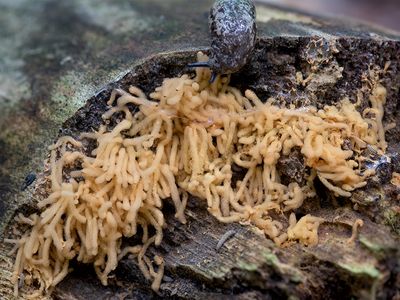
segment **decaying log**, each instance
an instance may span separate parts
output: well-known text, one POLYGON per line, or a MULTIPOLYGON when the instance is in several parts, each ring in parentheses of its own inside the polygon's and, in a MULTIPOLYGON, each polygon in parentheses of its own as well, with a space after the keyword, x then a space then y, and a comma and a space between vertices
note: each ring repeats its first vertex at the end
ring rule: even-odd
MULTIPOLYGON (((390 182, 392 172, 400 172, 400 129, 398 125, 387 132, 388 150, 385 157, 377 157, 378 171, 365 188, 355 191, 350 199, 335 199, 317 182, 318 196, 296 212, 299 216, 308 213, 327 219, 319 231, 319 244, 311 248, 295 243, 281 249, 251 227, 238 224, 221 224, 208 213, 204 202, 191 197, 186 214, 189 222, 184 226, 174 219, 173 205, 166 205, 163 210, 168 223, 161 246, 150 248, 151 252, 163 255, 166 263, 165 275, 159 293, 155 295, 132 259, 124 258, 106 287, 100 284, 91 267, 73 264, 74 270, 54 291, 54 299, 142 299, 171 297, 189 299, 220 298, 255 299, 347 299, 352 297, 362 299, 398 299, 400 295, 400 227, 399 188, 390 182), (362 219, 364 224, 354 242, 348 243, 355 219, 362 219), (220 239, 228 232, 233 234, 217 249, 220 239)), ((23 99, 21 90, 17 89, 9 110, 4 109, 5 113, 1 120, 0 147, 0 208, 2 237, 11 236, 12 217, 18 212, 34 212, 36 200, 44 196, 40 183, 44 181, 42 163, 47 154, 46 147, 60 135, 77 133, 98 127, 112 88, 136 85, 148 93, 165 78, 190 72, 185 66, 194 60, 197 50, 207 51, 206 29, 199 29, 207 15, 196 16, 181 4, 185 1, 176 1, 184 18, 166 22, 172 26, 165 32, 148 24, 149 36, 140 42, 116 25, 114 19, 102 26, 87 17, 90 1, 68 4, 49 1, 30 6, 34 14, 41 16, 40 7, 53 10, 53 17, 47 15, 38 30, 21 49, 25 51, 25 73, 29 80, 30 97, 23 99), (29 169, 38 172, 36 181, 23 192, 19 190, 29 169), (81 31, 86 35, 61 37, 64 22, 77 21, 71 30, 76 34, 81 31), (29 54, 27 49, 43 41, 43 50, 29 54), (171 50, 140 61, 153 46, 155 52, 171 50), (93 44, 94 51, 81 43, 90 42, 103 43, 105 51, 101 54, 99 45, 93 44), (115 80, 104 74, 123 70, 124 75, 115 80), (12 128, 26 131, 26 143, 23 134, 17 133, 12 137, 12 128), (44 26, 50 24, 56 26, 40 36, 44 26), (121 61, 113 60, 113 48, 121 57, 121 61), (81 82, 78 75, 86 71, 90 74, 81 82), (172 46, 161 47, 160 43, 176 43, 172 46), (185 27, 181 25, 190 18, 195 18, 185 27), (196 32, 200 32, 198 41, 193 41, 196 32), (68 66, 71 59, 79 65, 68 66), (65 56, 61 62, 58 50, 65 56), (62 47, 65 42, 70 52, 62 47), (57 14, 65 16, 57 20, 57 14), (86 56, 89 62, 82 63, 86 56)), ((299 107, 310 104, 320 107, 334 103, 346 96, 353 102, 361 100, 360 110, 368 104, 368 81, 374 80, 373 73, 377 72, 388 92, 384 123, 400 123, 400 43, 397 36, 383 33, 362 25, 350 27, 347 23, 303 15, 297 19, 267 19, 277 8, 260 6, 259 13, 260 36, 251 63, 239 73, 232 76, 231 84, 241 89, 252 88, 263 100, 273 96, 282 103, 292 103, 299 107), (304 80, 299 82, 298 71, 304 80)), ((0 292, 3 299, 12 299, 12 287, 9 281, 13 258, 7 254, 11 246, 1 243, 0 248, 0 292)), ((281 176, 300 182, 305 171, 301 157, 294 152, 279 161, 281 176)), ((153 14, 148 12, 151 4, 170 19, 174 17, 160 1, 138 1, 134 9, 146 13, 137 19, 155 21, 153 14)), ((207 12, 208 3, 197 4, 200 11, 207 12)), ((127 23, 130 30, 139 28, 137 23, 127 23)), ((117 13, 122 14, 122 4, 115 4, 120 9, 117 13)), ((105 14, 97 8, 92 14, 105 14)), ((295 12, 283 12, 295 17, 295 12)), ((17 9, 7 6, 15 14, 17 9)))

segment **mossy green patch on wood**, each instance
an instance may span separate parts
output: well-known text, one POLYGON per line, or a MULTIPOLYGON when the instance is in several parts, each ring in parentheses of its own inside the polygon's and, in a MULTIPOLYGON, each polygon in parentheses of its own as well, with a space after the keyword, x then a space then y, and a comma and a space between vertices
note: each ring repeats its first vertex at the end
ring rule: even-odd
POLYGON ((366 264, 346 263, 338 263, 339 266, 344 269, 357 276, 367 276, 376 279, 382 276, 382 273, 374 266, 366 263, 366 264))

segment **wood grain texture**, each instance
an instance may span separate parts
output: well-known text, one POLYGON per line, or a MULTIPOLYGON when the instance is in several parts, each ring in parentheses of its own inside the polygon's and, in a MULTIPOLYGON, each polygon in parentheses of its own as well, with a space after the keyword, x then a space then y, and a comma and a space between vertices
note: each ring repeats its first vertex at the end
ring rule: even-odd
MULTIPOLYGON (((149 250, 165 257, 166 267, 165 277, 158 295, 153 293, 132 259, 123 259, 107 287, 102 286, 89 266, 74 265, 74 271, 54 290, 54 299, 148 299, 152 298, 217 299, 265 299, 288 298, 310 299, 367 298, 390 299, 399 296, 399 238, 400 222, 397 196, 400 190, 388 182, 388 171, 400 172, 399 144, 400 130, 398 126, 388 133, 390 164, 383 165, 367 187, 354 194, 351 199, 334 201, 328 191, 319 188, 319 197, 306 203, 296 212, 299 216, 308 213, 326 218, 327 222, 319 228, 320 243, 315 248, 294 244, 280 249, 252 228, 241 224, 221 224, 208 214, 204 202, 191 198, 187 212, 188 224, 183 225, 174 220, 172 206, 163 207, 168 221, 162 246, 149 250), (359 238, 352 246, 345 243, 351 235, 352 224, 358 218, 365 220, 359 238), (237 233, 218 250, 215 249, 221 237, 230 229, 237 233)), ((149 36, 132 37, 127 33, 110 34, 107 29, 94 26, 84 13, 80 3, 72 1, 67 5, 48 1, 44 6, 54 13, 46 17, 35 5, 9 9, 16 17, 21 10, 24 17, 31 13, 43 18, 39 29, 17 50, 26 53, 23 71, 19 65, 10 69, 27 72, 30 99, 23 98, 25 90, 15 90, 15 99, 9 111, 0 103, 4 115, 0 121, 0 189, 1 237, 11 237, 12 218, 17 211, 35 212, 35 202, 45 195, 39 184, 43 179, 43 161, 47 155, 46 146, 54 141, 58 135, 73 134, 98 127, 112 88, 136 84, 147 93, 159 85, 164 77, 175 76, 190 71, 184 67, 193 61, 197 50, 207 50, 207 25, 202 32, 200 22, 207 17, 177 1, 181 18, 160 2, 135 2, 136 8, 153 16, 148 9, 152 4, 167 17, 169 26, 164 29, 153 26, 149 36), (36 181, 23 192, 18 191, 26 175, 33 170, 38 174, 36 181), (72 20, 77 21, 69 35, 63 35, 63 24, 72 20), (67 54, 71 54, 76 63, 60 62, 67 54), (38 44, 42 45, 42 52, 28 52, 38 44), (166 52, 144 59, 149 53, 166 52), (43 31, 49 25, 58 25, 51 30, 43 31), (65 16, 57 19, 57 13, 65 16)), ((354 102, 359 91, 365 97, 362 106, 366 104, 368 92, 362 85, 362 78, 372 66, 383 67, 388 60, 391 64, 382 81, 388 88, 385 123, 399 122, 400 54, 399 37, 368 29, 363 25, 355 26, 322 18, 313 18, 313 24, 287 20, 287 15, 292 16, 294 12, 281 11, 275 19, 259 23, 260 37, 250 65, 232 77, 232 84, 242 89, 251 87, 264 99, 273 96, 282 102, 289 102, 299 107, 308 104, 320 106, 334 103, 346 95, 354 102), (309 73, 311 66, 316 66, 317 74, 325 74, 329 80, 312 82, 307 87, 298 87, 295 81, 296 72, 309 73), (332 51, 331 43, 336 46, 338 52, 332 51)), ((10 281, 13 259, 8 253, 10 245, 0 243, 0 299, 13 299, 10 281)), ((282 174, 294 181, 301 173, 298 157, 294 154, 280 161, 282 174)), ((206 13, 207 2, 197 8, 206 13)), ((106 12, 94 9, 98 14, 106 12)))

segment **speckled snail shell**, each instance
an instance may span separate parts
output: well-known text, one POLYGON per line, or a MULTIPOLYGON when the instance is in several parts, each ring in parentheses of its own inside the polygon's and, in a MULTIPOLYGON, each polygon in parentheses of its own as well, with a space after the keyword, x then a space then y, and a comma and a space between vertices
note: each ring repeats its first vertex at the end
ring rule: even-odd
POLYGON ((188 66, 194 67, 208 67, 212 70, 214 74, 228 74, 236 72, 242 68, 248 61, 254 48, 256 39, 256 17, 255 6, 251 0, 216 0, 210 11, 209 18, 209 23, 211 38, 211 43, 210 60, 205 63, 195 63, 188 66))
POLYGON ((227 74, 236 72, 242 68, 247 62, 254 48, 256 37, 255 7, 252 1, 248 0, 217 0, 211 9, 209 19, 209 24, 211 36, 211 44, 210 67, 212 70, 220 74, 227 74))

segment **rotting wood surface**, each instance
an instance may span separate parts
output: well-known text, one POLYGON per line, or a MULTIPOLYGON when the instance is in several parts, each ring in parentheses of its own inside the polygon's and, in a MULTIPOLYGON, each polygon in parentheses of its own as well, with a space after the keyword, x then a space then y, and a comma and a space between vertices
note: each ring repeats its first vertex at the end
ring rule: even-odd
MULTIPOLYGON (((312 298, 316 299, 359 298, 396 299, 399 295, 400 278, 399 271, 399 231, 400 225, 398 195, 400 190, 390 183, 390 172, 400 172, 399 153, 400 130, 398 125, 387 133, 389 145, 387 155, 391 162, 383 162, 376 176, 371 179, 367 187, 355 193, 349 202, 339 198, 335 204, 326 190, 320 189, 320 198, 305 204, 297 214, 311 213, 325 218, 327 222, 319 227, 320 243, 314 247, 305 247, 295 244, 279 249, 270 241, 249 227, 238 224, 223 225, 208 214, 204 205, 191 198, 187 212, 188 222, 185 226, 174 220, 172 207, 164 207, 168 222, 162 246, 149 250, 162 254, 166 262, 166 271, 159 295, 154 294, 133 261, 124 258, 107 288, 100 284, 90 267, 80 266, 55 289, 54 297, 60 299, 112 299, 122 296, 126 299, 164 297, 195 299, 212 298, 270 299, 294 297, 302 299, 312 298), (350 245, 346 241, 351 236, 352 224, 358 218, 363 219, 365 223, 356 242, 350 245), (217 252, 216 247, 221 237, 230 229, 236 232, 217 252)), ((399 42, 388 39, 370 39, 360 33, 360 38, 335 38, 285 37, 263 38, 259 41, 252 63, 239 74, 232 76, 232 85, 242 88, 252 87, 263 99, 274 96, 298 106, 309 104, 317 105, 332 104, 346 95, 354 102, 360 93, 366 106, 368 89, 363 80, 370 75, 370 70, 382 70, 387 62, 391 62, 386 72, 382 76, 382 84, 388 88, 385 123, 399 122, 399 97, 400 79, 399 42), (298 85, 295 74, 300 71, 306 79, 311 72, 319 75, 303 86, 298 85)), ((106 109, 105 102, 113 87, 125 87, 131 84, 137 85, 148 92, 161 82, 162 78, 187 72, 185 65, 194 59, 195 51, 158 55, 136 66, 123 78, 110 84, 88 102, 63 125, 60 134, 74 134, 98 126, 101 114, 106 109)), ((9 282, 12 259, 7 255, 8 245, 1 244, 0 279, 0 290, 5 299, 11 298, 11 287, 9 282)), ((34 184, 25 191, 24 197, 32 200, 23 205, 17 205, 19 211, 34 211, 34 200, 41 197, 41 192, 34 184)), ((298 157, 282 158, 281 164, 293 166, 280 171, 288 177, 298 178, 301 173, 298 157)), ((0 192, 9 197, 3 190, 15 188, 16 184, 5 181, 0 192)), ((269 28, 288 28, 288 24, 273 23, 269 28)), ((1 233, 9 237, 9 226, 1 233)), ((7 153, 11 152, 10 144, 6 144, 7 153)), ((55 134, 47 143, 56 140, 55 134)), ((13 215, 14 209, 8 215, 13 215)))

